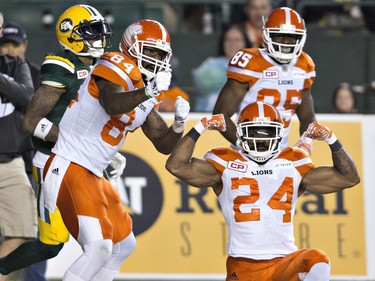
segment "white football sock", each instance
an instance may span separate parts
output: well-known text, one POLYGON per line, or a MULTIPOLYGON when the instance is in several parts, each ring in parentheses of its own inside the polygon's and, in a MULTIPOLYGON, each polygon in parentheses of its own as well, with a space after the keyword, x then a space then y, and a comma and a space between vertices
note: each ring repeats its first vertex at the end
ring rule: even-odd
POLYGON ((111 256, 107 262, 101 270, 95 274, 91 281, 112 281, 118 271, 120 266, 125 260, 133 251, 136 245, 136 241, 133 233, 130 233, 127 237, 118 243, 114 244, 113 247, 111 256))
POLYGON ((299 276, 300 280, 305 281, 329 281, 330 273, 330 264, 324 262, 320 262, 313 265, 308 273, 300 273, 299 276))
POLYGON ((83 247, 84 252, 69 268, 65 274, 64 273, 63 281, 90 281, 93 277, 106 263, 110 259, 112 251, 112 240, 108 239, 98 240, 92 241, 85 245, 83 247))

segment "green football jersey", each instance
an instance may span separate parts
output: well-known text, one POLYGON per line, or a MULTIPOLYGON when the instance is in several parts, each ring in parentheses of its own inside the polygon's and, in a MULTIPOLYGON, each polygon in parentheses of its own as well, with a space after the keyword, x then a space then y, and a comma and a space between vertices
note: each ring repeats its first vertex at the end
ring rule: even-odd
MULTIPOLYGON (((55 54, 47 54, 41 68, 40 82, 41 84, 45 83, 51 86, 55 86, 59 88, 65 88, 66 91, 63 93, 51 112, 45 117, 55 124, 58 125, 68 105, 70 104, 71 100, 76 98, 79 88, 91 71, 91 66, 81 62, 75 54, 68 50, 64 50, 55 54)), ((37 150, 50 156, 54 143, 35 138, 34 139, 37 150)))

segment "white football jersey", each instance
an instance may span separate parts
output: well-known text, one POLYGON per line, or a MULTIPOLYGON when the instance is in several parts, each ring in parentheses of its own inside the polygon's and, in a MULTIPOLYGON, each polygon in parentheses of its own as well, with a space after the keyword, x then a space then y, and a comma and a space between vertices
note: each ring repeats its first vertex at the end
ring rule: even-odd
POLYGON ((293 228, 293 220, 300 182, 302 178, 314 165, 309 157, 299 149, 293 148, 286 148, 263 166, 249 160, 241 151, 220 147, 208 152, 205 157, 217 170, 221 176, 223 184, 223 190, 218 197, 223 215, 228 227, 227 253, 233 257, 241 257, 259 260, 282 257, 296 250, 293 228))
POLYGON ((296 109, 301 104, 301 96, 302 90, 311 87, 315 78, 315 66, 311 58, 304 52, 297 58, 293 60, 288 64, 279 64, 274 61, 265 53, 264 49, 251 48, 241 50, 231 59, 228 69, 227 76, 232 79, 249 84, 249 89, 242 101, 239 108, 239 112, 246 106, 251 103, 258 101, 262 101, 272 105, 279 111, 284 123, 285 134, 280 145, 281 149, 288 147, 288 138, 291 119, 296 109))
POLYGON ((125 140, 126 134, 135 130, 143 124, 151 110, 160 102, 154 98, 149 99, 139 105, 133 110, 125 114, 114 116, 108 115, 100 104, 98 89, 92 75, 100 76, 114 83, 122 86, 125 92, 144 87, 139 69, 132 61, 132 60, 121 53, 107 53, 100 59, 92 72, 91 76, 86 79, 79 91, 77 100, 72 102, 67 109, 59 125, 59 134, 58 139, 52 152, 66 159, 85 167, 99 177, 103 177, 103 170, 107 167, 117 151, 121 148, 125 140))

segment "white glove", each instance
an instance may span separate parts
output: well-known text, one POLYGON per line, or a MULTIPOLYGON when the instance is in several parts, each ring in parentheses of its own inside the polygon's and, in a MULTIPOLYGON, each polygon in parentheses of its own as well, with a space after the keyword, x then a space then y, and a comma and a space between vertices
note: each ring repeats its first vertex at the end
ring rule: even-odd
POLYGON ((126 159, 121 153, 117 152, 111 161, 110 166, 114 169, 110 172, 111 176, 110 179, 113 180, 118 181, 121 176, 122 175, 126 165, 126 159))
POLYGON ((159 71, 152 80, 148 82, 147 86, 145 88, 145 94, 150 98, 156 97, 159 96, 160 92, 168 90, 171 82, 172 75, 171 71, 159 71))
POLYGON ((189 102, 184 99, 180 96, 178 96, 175 101, 174 108, 174 121, 172 125, 172 128, 175 133, 182 133, 184 130, 186 123, 189 114, 190 108, 189 102))

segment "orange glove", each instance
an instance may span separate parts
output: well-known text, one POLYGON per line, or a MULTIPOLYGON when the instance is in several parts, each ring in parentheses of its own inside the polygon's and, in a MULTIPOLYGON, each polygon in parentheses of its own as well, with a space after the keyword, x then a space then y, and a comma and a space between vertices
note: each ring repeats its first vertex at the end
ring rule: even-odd
POLYGON ((201 134, 206 130, 217 130, 223 132, 226 130, 226 126, 225 119, 223 114, 215 114, 217 115, 213 115, 209 118, 205 117, 200 120, 194 127, 196 131, 200 134, 201 134))
POLYGON ((337 139, 335 135, 332 131, 332 130, 325 126, 314 121, 315 122, 310 123, 307 129, 304 134, 307 137, 313 139, 319 140, 323 140, 329 144, 330 145, 334 143, 337 139))

